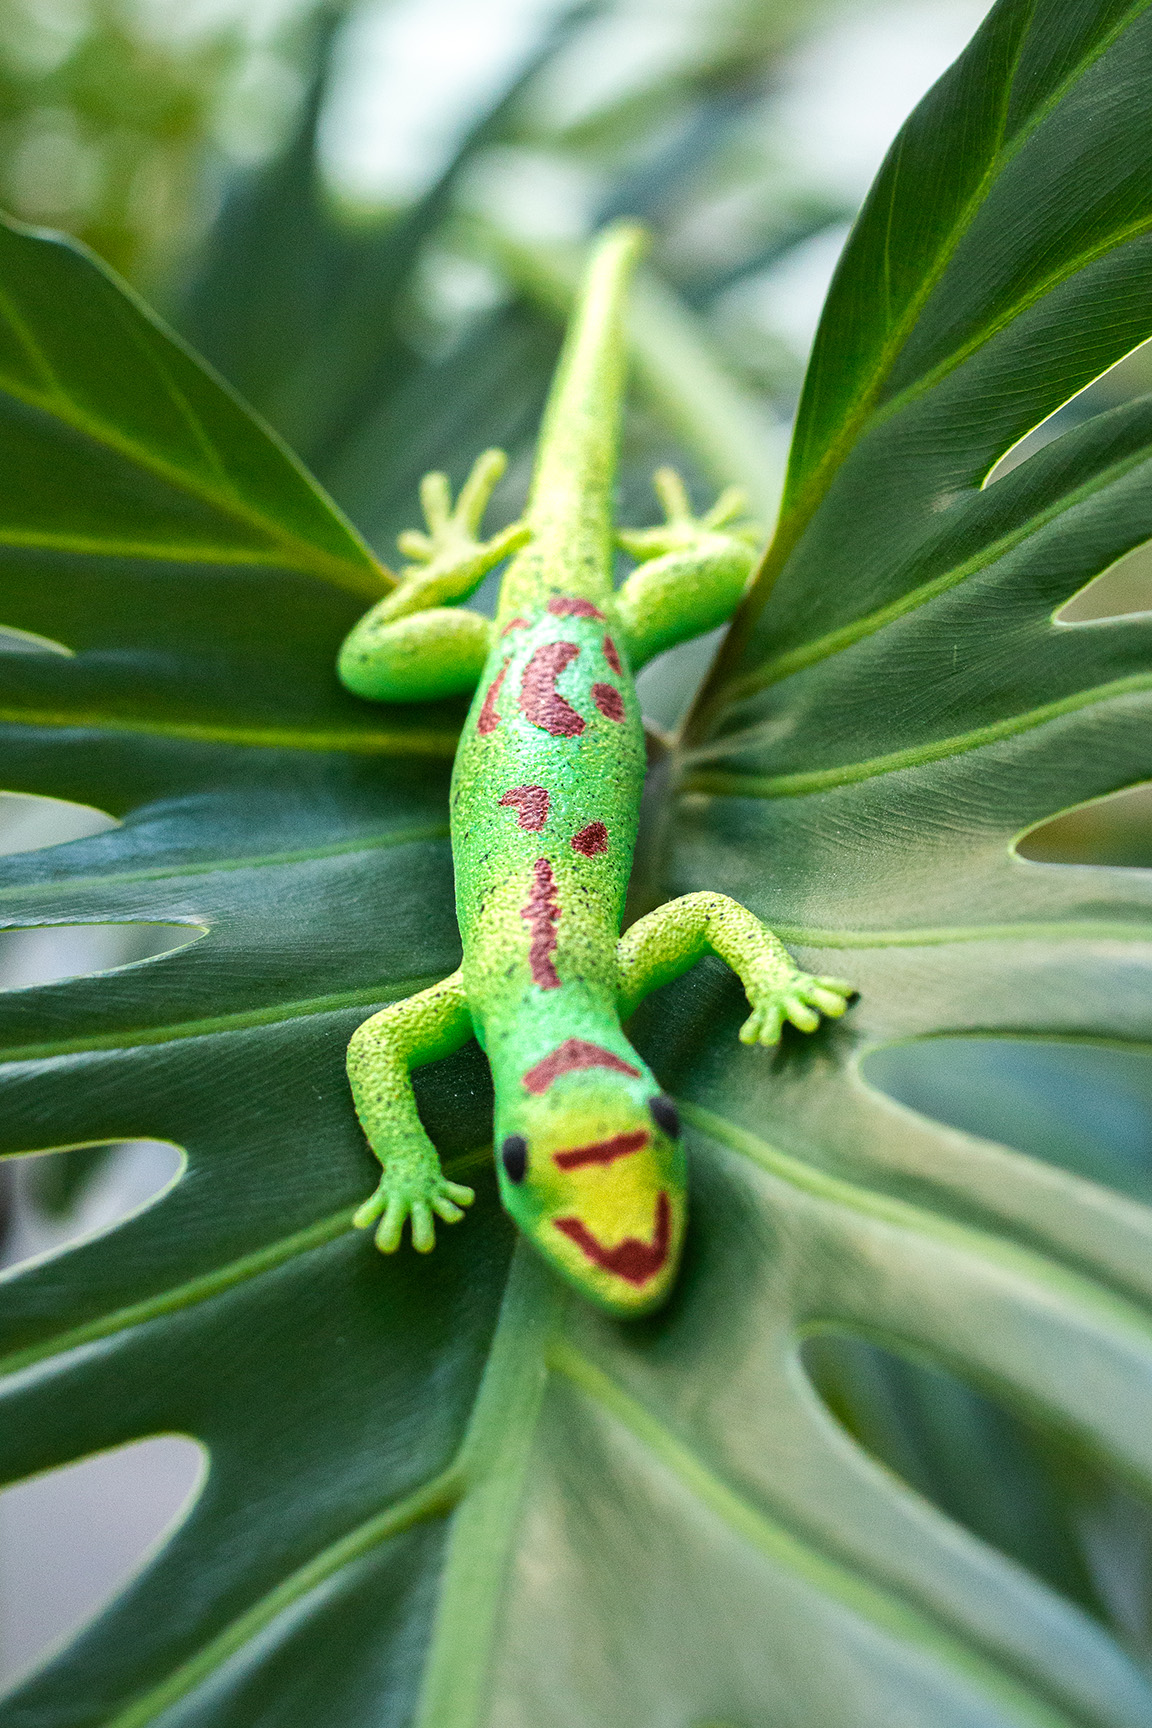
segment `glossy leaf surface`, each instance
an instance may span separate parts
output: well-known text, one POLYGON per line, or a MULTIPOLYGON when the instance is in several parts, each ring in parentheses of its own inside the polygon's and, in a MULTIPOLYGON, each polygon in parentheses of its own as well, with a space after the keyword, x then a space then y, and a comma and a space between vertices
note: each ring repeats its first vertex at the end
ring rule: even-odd
MULTIPOLYGON (((1138 1059, 1150 1036, 1146 874, 1017 858, 1012 837, 1061 809, 1150 776, 1147 618, 1053 625, 1063 599, 1152 530, 1146 494, 1152 423, 1142 403, 1086 424, 983 491, 979 484, 1006 446, 1152 327, 1138 263, 1147 175, 1145 7, 1012 0, 913 119, 850 243, 818 346, 776 555, 670 772, 641 896, 719 887, 765 915, 810 963, 855 979, 862 995, 845 1020, 772 1056, 737 1045, 741 994, 722 967, 706 965, 644 1006, 634 1032, 690 1123, 693 1225, 684 1273, 668 1311, 643 1325, 615 1325, 563 1293, 512 1236, 486 1174, 487 1076, 474 1049, 419 1074, 420 1105, 451 1167, 479 1180, 478 1203, 429 1258, 382 1259, 348 1221, 373 1179, 342 1076, 346 1037, 371 1008, 444 974, 458 957, 445 832, 448 716, 381 715, 342 701, 330 674, 334 641, 359 604, 334 572, 303 564, 164 564, 74 548, 34 584, 13 557, 0 621, 77 650, 6 658, 5 787, 83 800, 124 816, 122 829, 7 861, 0 901, 5 923, 146 921, 206 926, 200 942, 122 971, 0 997, 5 1152, 145 1136, 182 1145, 188 1169, 167 1195, 112 1234, 19 1273, 5 1286, 6 1479, 156 1432, 189 1432, 210 1450, 208 1482, 185 1524, 116 1606, 0 1709, 11 1728, 420 1723, 421 1728, 615 1728, 620 1722, 835 1728, 1130 1728, 1152 1724, 1152 1688, 1086 1535, 1087 1493, 1041 1462, 1074 1454, 1119 1495, 1152 1490, 1152 1215, 1083 1141, 1050 1162, 1036 1145, 914 1109, 881 1092, 868 1053, 930 1036, 1096 1041, 1138 1059), (949 1409, 950 1450, 926 1441, 915 1472, 877 1441, 879 1394, 830 1371, 817 1395, 800 1350, 848 1337, 948 1372, 922 1388, 924 1411, 949 1409), (1060 1541, 987 1517, 995 1410, 1018 1422, 1001 1500, 1060 1519, 1060 1541)), ((205 439, 224 462, 245 439, 257 477, 278 450, 252 422, 219 423, 204 410, 205 439)), ((110 289, 68 253, 74 323, 110 289)), ((131 418, 125 367, 101 411, 131 418)))

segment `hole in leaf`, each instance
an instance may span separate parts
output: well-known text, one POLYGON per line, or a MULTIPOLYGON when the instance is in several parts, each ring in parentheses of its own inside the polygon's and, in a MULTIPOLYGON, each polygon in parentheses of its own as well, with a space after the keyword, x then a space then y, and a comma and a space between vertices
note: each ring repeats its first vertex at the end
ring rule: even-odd
POLYGON ((1011 446, 997 461, 984 481, 985 486, 993 484, 1065 432, 1093 417, 1147 392, 1152 384, 1152 343, 1145 341, 1124 356, 1011 446))
POLYGON ((951 1127, 1003 1144, 1152 1205, 1152 1054, 1138 1049, 1052 1040, 957 1036, 923 1040, 872 1051, 862 1065, 867 1082, 907 1107, 951 1127))
POLYGON ((956 1522, 1146 1651, 1152 1642, 1152 1510, 1094 1461, 1089 1460, 1061 1436, 1019 1416, 947 1370, 852 1335, 829 1330, 810 1334, 801 1347, 803 1366, 823 1403, 859 1446, 956 1522))
POLYGON ((1056 816, 1028 831, 1015 844, 1018 855, 1039 862, 1089 864, 1145 868, 1152 868, 1152 784, 1125 789, 1056 816))
POLYGON ((1122 616, 1152 610, 1152 542, 1146 542, 1131 550, 1095 577, 1068 600, 1055 614, 1057 622, 1069 625, 1122 616))
POLYGON ((154 1202, 184 1170, 184 1153, 170 1142, 134 1140, 101 1143, 3 1159, 0 1170, 8 1179, 10 1200, 7 1233, 0 1244, 0 1264, 12 1272, 34 1259, 104 1233, 154 1202))
POLYGON ((57 640, 13 627, 0 625, 0 653, 43 654, 52 654, 75 658, 75 651, 57 640))
POLYGON ((0 1493, 0 1683, 9 1684, 20 1678, 94 1616, 133 1576, 187 1514, 206 1475, 207 1453, 198 1443, 184 1436, 167 1435, 141 1440, 25 1480, 0 1493))
POLYGON ((206 927, 181 924, 107 923, 75 925, 48 925, 0 930, 0 991, 30 988, 70 979, 107 973, 188 946, 206 934, 206 927))
POLYGON ((0 854, 22 853, 85 838, 121 826, 117 819, 97 808, 65 800, 31 794, 0 792, 0 854))

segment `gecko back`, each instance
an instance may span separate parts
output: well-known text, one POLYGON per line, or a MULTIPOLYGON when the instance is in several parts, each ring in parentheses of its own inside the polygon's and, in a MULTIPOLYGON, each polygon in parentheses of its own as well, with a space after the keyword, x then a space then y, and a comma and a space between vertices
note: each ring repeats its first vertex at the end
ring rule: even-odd
POLYGON ((490 1060, 496 1095, 496 1144, 502 1199, 519 1225, 561 1271, 618 1312, 639 1312, 662 1300, 673 1277, 684 1227, 685 1170, 675 1109, 623 1035, 617 1013, 616 948, 635 839, 645 744, 633 682, 619 648, 610 591, 593 600, 563 592, 563 569, 553 569, 556 580, 527 601, 522 579, 516 585, 517 612, 501 629, 482 677, 457 755, 452 794, 452 827, 464 984, 476 1033, 490 1060))
POLYGON ((418 561, 352 632, 340 653, 339 674, 352 691, 380 701, 476 690, 456 756, 451 793, 451 831, 463 962, 459 973, 365 1021, 349 1045, 348 1067, 358 1115, 385 1170, 377 1191, 355 1216, 387 1253, 398 1247, 406 1218, 418 1251, 434 1246, 433 1216, 455 1223, 473 1192, 447 1179, 418 1116, 408 1070, 457 1048, 474 1031, 489 1060, 495 1086, 497 1162, 502 1201, 519 1226, 562 1275, 612 1313, 634 1316, 659 1306, 674 1280, 686 1222, 686 1171, 676 1108, 622 1032, 621 1021, 647 993, 713 951, 739 972, 754 1011, 740 1033, 745 1042, 774 1043, 786 1018, 806 1031, 845 1010, 850 985, 803 974, 760 919, 722 894, 702 891, 669 903, 620 934, 644 779, 645 743, 632 672, 654 653, 712 628, 733 611, 752 571, 757 534, 731 491, 697 520, 674 473, 656 475, 667 523, 617 536, 640 565, 614 593, 612 495, 624 380, 623 298, 641 234, 625 223, 602 236, 590 263, 549 396, 525 518, 484 543, 477 536, 485 504, 504 463, 496 451, 481 458, 452 509, 444 476, 427 476, 421 491, 429 532, 401 536, 401 547, 418 561), (511 552, 494 622, 455 604, 511 552))

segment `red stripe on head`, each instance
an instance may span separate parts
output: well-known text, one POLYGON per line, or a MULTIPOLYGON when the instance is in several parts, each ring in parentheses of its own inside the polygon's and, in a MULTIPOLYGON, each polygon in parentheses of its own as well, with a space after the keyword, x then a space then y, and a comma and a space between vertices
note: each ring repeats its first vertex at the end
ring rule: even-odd
POLYGON ((573 1037, 561 1043, 553 1052, 526 1071, 523 1077, 523 1084, 528 1092, 539 1095, 546 1091, 561 1073, 594 1068, 604 1068, 636 1078, 641 1078, 641 1071, 615 1054, 592 1042, 573 1037))
POLYGON ((533 785, 526 785, 509 790, 498 801, 501 807, 515 807, 518 812, 518 826, 526 832, 540 832, 544 827, 548 818, 550 806, 550 795, 546 788, 533 785))
POLYGON ((657 1199, 654 1236, 650 1244, 629 1236, 613 1248, 605 1248, 577 1217, 554 1220, 556 1227, 577 1245, 591 1261, 606 1271, 636 1285, 646 1283, 661 1270, 667 1260, 671 1241, 671 1207, 666 1193, 662 1190, 657 1199))
POLYGON ((506 661, 490 684, 477 720, 476 727, 481 734, 488 734, 495 730, 501 721, 495 705, 510 662, 506 661))
POLYGON ((607 1165, 619 1158, 633 1154, 648 1144, 650 1136, 645 1130, 619 1134, 604 1140, 553 1154, 554 1161, 559 1168, 568 1170, 591 1164, 607 1165))
POLYGON ((571 840, 572 849, 585 856, 590 857, 606 852, 608 848, 608 832, 606 826, 598 821, 590 824, 578 832, 571 840))
POLYGON ((501 638, 509 634, 512 630, 528 627, 528 621, 521 617, 513 617, 503 628, 500 633, 501 638))
POLYGON ((554 616, 576 616, 585 617, 605 622, 605 614, 589 601, 583 598, 566 596, 557 596, 548 601, 547 611, 554 616))
POLYGON ((527 902, 519 914, 528 923, 530 934, 529 965, 533 982, 543 989, 557 988, 561 984, 551 957, 557 945, 555 927, 561 915, 552 868, 547 858, 538 858, 534 865, 534 884, 527 902))
POLYGON ((593 685, 591 693, 596 706, 605 717, 618 722, 623 720, 625 716, 624 704, 619 691, 611 685, 597 682, 593 685))
POLYGON ((613 672, 620 675, 623 670, 618 650, 611 635, 606 634, 603 641, 603 652, 608 663, 613 672))
POLYGON ((582 733, 586 722, 555 689, 556 679, 580 652, 578 644, 557 642, 541 646, 535 650, 522 675, 519 700, 522 712, 529 721, 554 736, 574 737, 582 733))

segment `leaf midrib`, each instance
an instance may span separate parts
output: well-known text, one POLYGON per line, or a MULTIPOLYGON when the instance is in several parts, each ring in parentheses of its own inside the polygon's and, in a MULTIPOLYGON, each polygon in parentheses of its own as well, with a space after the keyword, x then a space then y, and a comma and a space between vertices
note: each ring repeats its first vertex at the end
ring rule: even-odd
MULTIPOLYGON (((987 544, 980 551, 870 613, 765 662, 758 670, 726 686, 726 700, 734 703, 842 651, 988 567, 1086 501, 1128 477, 1134 470, 1148 463, 1152 450, 1152 443, 1119 462, 1115 462, 987 544)), ((972 504, 986 495, 984 489, 973 494, 972 504)), ((1079 624, 1063 628, 1083 628, 1079 624)))
POLYGON ((0 886, 0 897, 58 896, 93 888, 117 887, 176 878, 184 880, 236 871, 290 865, 381 849, 400 848, 409 844, 446 838, 450 831, 448 821, 405 829, 395 830, 295 851, 203 861, 191 861, 178 865, 159 866, 131 871, 111 871, 86 876, 60 877, 53 880, 0 886))
POLYGON ((1037 1677, 1006 1659, 1002 1651, 986 1654, 974 1637, 969 1642, 949 1624, 946 1614, 926 1612, 889 1581, 879 1582, 865 1573, 863 1565, 839 1557, 818 1531, 797 1526, 795 1519, 767 1513, 718 1475, 655 1414, 573 1346, 565 1342, 551 1347, 548 1365, 619 1423, 677 1480, 696 1502, 720 1519, 734 1534, 758 1552, 901 1641, 923 1650, 993 1694, 1007 1695, 1018 1708, 1022 1704, 1034 1720, 1054 1728, 1089 1727, 1089 1720, 1078 1711, 1073 1715, 1036 1693, 1037 1677))
MULTIPOLYGON (((385 1005, 439 983, 445 974, 439 973, 355 990, 273 1004, 149 1028, 120 1029, 111 1032, 0 1049, 0 1066, 17 1062, 46 1060, 56 1057, 111 1049, 128 1050, 200 1036, 212 1036, 314 1015, 322 1015, 355 1006, 385 1005)), ((165 955, 158 955, 154 961, 162 961, 165 955)))
POLYGON ((153 1688, 108 1719, 103 1728, 142 1728, 190 1693, 283 1612, 344 1568, 388 1539, 428 1519, 448 1514, 462 1497, 464 1485, 459 1465, 455 1462, 431 1480, 347 1533, 293 1572, 153 1688))
POLYGON ((685 791, 723 793, 760 798, 801 797, 960 755, 1021 733, 1083 708, 1152 688, 1152 672, 1129 675, 960 734, 836 767, 777 775, 743 775, 736 771, 691 773, 683 781, 685 791))
MULTIPOLYGON (((295 1233, 140 1301, 115 1309, 81 1324, 0 1357, 0 1380, 46 1360, 210 1300, 217 1295, 330 1242, 353 1229, 352 1219, 358 1206, 352 1204, 295 1233)), ((487 1144, 444 1162, 445 1173, 452 1177, 491 1159, 491 1147, 487 1144)), ((18 1286, 26 1272, 20 1266, 0 1277, 0 1286, 18 1286)), ((58 1262, 88 1246, 92 1238, 61 1250, 49 1257, 58 1262)), ((144 1208, 161 1203, 186 1176, 185 1170, 165 1192, 144 1208)), ((101 1234, 114 1234, 118 1224, 101 1234)))
MULTIPOLYGON (((71 394, 60 383, 54 368, 45 361, 56 389, 43 395, 22 388, 9 374, 0 378, 0 390, 29 408, 65 424, 99 448, 105 448, 165 482, 176 491, 218 510, 221 515, 260 533, 285 550, 288 565, 370 598, 379 598, 390 586, 381 566, 362 548, 363 563, 328 552, 284 528, 265 514, 246 505, 232 486, 222 490, 198 480, 191 472, 161 458, 156 450, 85 414, 71 394)), ((304 472, 297 469, 288 452, 275 446, 299 482, 307 487, 317 505, 333 510, 304 472)), ((14 312, 9 297, 0 290, 0 310, 16 330, 24 332, 24 322, 14 312)), ((357 545, 351 527, 341 525, 357 545)), ((253 425, 253 434, 263 430, 253 425)))
POLYGON ((404 755, 449 759, 455 756, 459 731, 437 731, 430 727, 392 732, 364 729, 315 729, 249 726, 195 721, 168 721, 110 714, 100 711, 0 708, 0 723, 32 727, 112 732, 273 749, 300 749, 312 752, 342 752, 355 755, 404 755))

